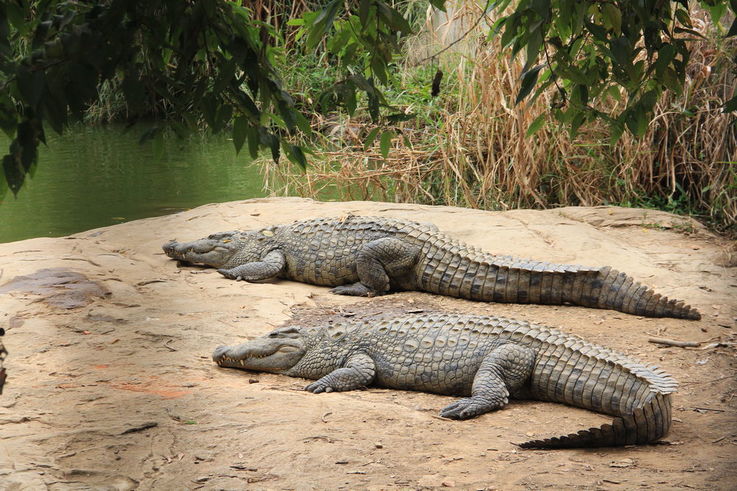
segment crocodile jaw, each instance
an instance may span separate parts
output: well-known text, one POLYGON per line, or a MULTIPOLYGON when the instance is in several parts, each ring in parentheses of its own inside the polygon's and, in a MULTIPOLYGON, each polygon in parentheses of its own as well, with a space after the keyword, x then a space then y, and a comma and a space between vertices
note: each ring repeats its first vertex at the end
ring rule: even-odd
POLYGON ((284 373, 296 365, 302 358, 307 350, 299 328, 290 327, 276 330, 268 335, 236 346, 219 346, 213 353, 212 358, 219 366, 275 373, 284 373))
POLYGON ((190 263, 203 264, 217 268, 225 265, 233 256, 238 250, 240 246, 239 242, 232 233, 221 233, 212 235, 208 237, 190 242, 178 242, 173 240, 163 245, 162 248, 167 256, 174 259, 190 263))

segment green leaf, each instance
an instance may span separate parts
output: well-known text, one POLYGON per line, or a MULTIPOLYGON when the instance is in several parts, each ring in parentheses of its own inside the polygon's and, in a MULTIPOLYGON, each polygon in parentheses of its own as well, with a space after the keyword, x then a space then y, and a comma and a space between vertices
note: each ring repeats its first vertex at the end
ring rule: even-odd
POLYGON ((707 39, 704 35, 699 32, 692 29, 686 28, 676 27, 673 32, 680 33, 687 33, 701 39, 707 39))
POLYGON ((527 41, 526 55, 527 59, 522 71, 527 71, 537 60, 541 48, 543 44, 543 34, 542 32, 543 26, 542 22, 535 24, 529 34, 527 41))
POLYGON ((668 66, 661 75, 661 81, 664 86, 675 93, 679 95, 682 91, 682 86, 681 82, 673 69, 668 66))
POLYGON ((588 105, 589 93, 587 85, 578 84, 573 87, 571 94, 571 102, 575 105, 581 107, 588 105))
POLYGON ((595 39, 602 42, 602 43, 606 43, 608 40, 607 32, 605 28, 597 24, 587 21, 585 23, 587 29, 593 35, 595 39))
POLYGON ((331 0, 320 12, 312 22, 308 29, 307 45, 308 49, 314 49, 321 40, 327 31, 331 28, 339 7, 341 6, 342 2, 341 0, 331 0))
POLYGON ((20 169, 16 161, 16 155, 19 155, 19 150, 13 151, 11 145, 11 154, 6 155, 3 159, 3 166, 4 174, 8 187, 16 196, 23 183, 25 175, 20 169))
MULTIPOLYGON (((722 1, 716 1, 710 4, 705 5, 707 9, 710 13, 714 24, 719 24, 722 17, 726 11, 727 7, 726 3, 722 1)), ((703 5, 708 2, 704 2, 703 5)))
POLYGON ((531 123, 526 132, 526 137, 530 137, 540 129, 544 123, 546 119, 547 113, 541 114, 531 123))
POLYGON ((543 65, 539 65, 521 74, 522 78, 520 90, 515 101, 515 105, 518 104, 527 97, 532 90, 537 80, 540 71, 543 67, 543 65))
POLYGON ((687 27, 692 27, 692 24, 688 11, 684 9, 677 9, 675 15, 677 20, 682 24, 687 27))
POLYGON ((632 46, 628 38, 621 36, 610 41, 610 49, 615 60, 624 70, 632 64, 631 60, 634 56, 632 49, 632 46))
POLYGON ((618 142, 622 135, 624 131, 624 124, 618 119, 612 121, 610 125, 610 136, 609 141, 610 145, 614 145, 618 142))
POLYGON ((247 136, 249 153, 252 159, 256 159, 258 156, 260 140, 259 128, 253 125, 249 125, 246 130, 247 136))
POLYGON ((389 130, 382 132, 380 139, 380 150, 382 157, 386 159, 389 153, 391 146, 391 142, 394 135, 394 131, 389 130))
POLYGON ((379 56, 375 55, 371 57, 370 65, 372 73, 378 78, 381 83, 386 84, 388 83, 388 77, 386 68, 386 63, 384 59, 379 56))
POLYGON ((288 159, 294 163, 298 165, 303 169, 306 169, 307 163, 305 155, 301 147, 285 142, 284 144, 287 154, 288 159))
POLYGON ((67 115, 65 103, 63 101, 59 101, 53 94, 47 94, 43 101, 44 113, 47 121, 57 134, 61 135, 65 126, 67 123, 67 115))
POLYGON ((368 22, 370 8, 372 4, 372 0, 359 0, 359 18, 361 25, 365 26, 368 22))
POLYGON ((723 108, 723 112, 726 113, 737 111, 737 96, 735 96, 729 100, 724 104, 723 108))
POLYGON ((375 0, 374 5, 376 6, 378 15, 389 27, 395 31, 405 34, 411 33, 412 29, 404 17, 382 0, 375 0))
POLYGON ((542 20, 548 21, 550 17, 550 0, 532 0, 531 8, 542 20))
POLYGON ((312 128, 308 120, 304 116, 301 112, 295 110, 294 114, 296 119, 297 127, 301 130, 307 135, 312 134, 312 128))
POLYGON ((44 92, 45 84, 44 73, 39 70, 33 71, 21 64, 16 73, 18 90, 29 106, 36 108, 41 100, 44 92))
POLYGON ((647 115, 646 115, 645 111, 637 107, 627 109, 625 121, 628 129, 637 137, 642 137, 646 132, 648 125, 647 115))
POLYGON ((380 127, 376 127, 371 130, 367 136, 365 141, 364 142, 364 149, 367 149, 372 145, 376 138, 380 130, 380 127))
POLYGON ((572 116, 569 127, 569 133, 572 138, 576 136, 579 128, 585 123, 586 119, 586 113, 583 111, 577 109, 571 108, 570 112, 572 116))
POLYGON ((368 99, 368 110, 373 122, 376 123, 379 121, 380 115, 379 99, 378 98, 374 91, 367 93, 368 99))
POLYGON ((11 101, 8 95, 0 94, 0 127, 11 140, 15 137, 18 121, 18 117, 15 105, 11 101))
POLYGON ((638 102, 638 105, 647 112, 652 111, 655 105, 660 94, 660 91, 656 90, 650 90, 644 93, 638 102))
POLYGON ((618 7, 613 4, 609 3, 604 3, 601 8, 602 10, 602 15, 606 26, 610 28, 616 35, 621 35, 622 19, 622 14, 618 7))
POLYGON ((657 76, 662 76, 662 74, 665 70, 675 58, 676 52, 675 48, 671 44, 665 43, 658 51, 658 58, 655 64, 655 68, 657 76))
POLYGON ((430 0, 430 4, 436 8, 444 12, 446 11, 445 4, 445 0, 430 0))
POLYGON ((407 121, 414 119, 416 115, 412 113, 395 113, 397 114, 388 115, 387 118, 388 122, 392 123, 396 123, 400 122, 407 121))
POLYGON ((249 123, 246 117, 240 116, 236 117, 233 125, 232 136, 235 149, 238 155, 246 139, 249 123))

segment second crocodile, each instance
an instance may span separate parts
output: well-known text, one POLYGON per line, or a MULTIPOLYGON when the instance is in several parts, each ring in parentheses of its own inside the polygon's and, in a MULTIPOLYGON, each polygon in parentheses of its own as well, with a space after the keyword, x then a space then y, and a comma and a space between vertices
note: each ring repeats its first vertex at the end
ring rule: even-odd
POLYGON ((354 390, 371 384, 389 388, 466 396, 444 408, 439 414, 447 418, 466 419, 505 407, 510 397, 559 402, 615 416, 612 424, 580 431, 570 435, 526 442, 521 447, 546 449, 555 448, 614 446, 653 442, 666 435, 671 425, 671 395, 678 384, 660 368, 641 364, 623 355, 552 328, 516 320, 493 317, 430 312, 365 319, 346 320, 338 318, 319 328, 288 326, 276 330, 268 335, 237 346, 220 346, 213 352, 213 359, 220 366, 270 372, 317 380, 305 388, 313 393, 354 390))
POLYGON ((332 292, 345 295, 367 296, 382 295, 393 290, 412 290, 482 301, 548 304, 566 304, 614 310, 649 317, 671 317, 697 320, 701 317, 698 311, 678 301, 666 298, 611 267, 588 267, 577 265, 564 265, 490 254, 455 240, 437 230, 434 226, 404 220, 375 217, 350 216, 343 218, 321 218, 251 231, 222 232, 191 242, 169 242, 163 246, 165 253, 173 259, 216 267, 227 278, 252 281, 280 278, 333 287, 332 292))

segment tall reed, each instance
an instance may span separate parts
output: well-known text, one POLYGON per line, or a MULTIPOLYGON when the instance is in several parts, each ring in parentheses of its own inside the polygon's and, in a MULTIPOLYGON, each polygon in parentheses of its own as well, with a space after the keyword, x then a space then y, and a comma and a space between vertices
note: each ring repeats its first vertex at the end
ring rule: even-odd
MULTIPOLYGON (((736 42, 719 39, 704 15, 695 25, 707 39, 691 42, 691 62, 683 94, 663 93, 645 137, 638 139, 626 134, 612 146, 604 123, 589 124, 574 138, 550 116, 532 137, 525 134, 537 116, 548 112, 553 94, 545 94, 532 103, 515 106, 522 64, 501 51, 497 41, 485 42, 480 31, 470 36, 478 41, 472 55, 446 53, 439 65, 447 74, 444 82, 454 88, 439 106, 405 108, 433 113, 401 126, 402 138, 395 138, 388 158, 382 158, 378 142, 366 149, 361 145, 373 125, 362 119, 335 118, 339 127, 350 128, 349 136, 317 150, 307 171, 264 163, 268 187, 274 192, 335 199, 372 199, 454 205, 485 209, 540 208, 567 205, 619 204, 660 208, 704 218, 719 229, 737 233, 737 126, 732 115, 722 113, 720 105, 731 97, 737 82, 730 59, 736 48, 736 42)), ((417 68, 407 66, 401 78, 417 68)), ((619 101, 607 101, 615 108, 619 101)))

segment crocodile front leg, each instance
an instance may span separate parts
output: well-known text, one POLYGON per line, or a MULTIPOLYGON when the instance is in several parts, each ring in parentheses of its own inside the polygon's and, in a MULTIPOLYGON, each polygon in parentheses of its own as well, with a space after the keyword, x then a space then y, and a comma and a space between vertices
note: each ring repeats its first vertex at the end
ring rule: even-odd
POLYGON ((496 348, 488 355, 484 359, 474 378, 471 397, 460 399, 441 410, 440 416, 453 419, 468 419, 504 407, 508 402, 509 396, 520 388, 529 378, 532 372, 535 358, 534 351, 528 348, 512 344, 505 344, 496 348))
POLYGON ((274 250, 265 255, 261 261, 251 262, 247 263, 228 269, 218 269, 218 272, 227 278, 252 282, 272 279, 278 276, 284 269, 286 261, 283 253, 277 250, 274 250))
POLYGON ((359 389, 367 386, 373 381, 375 374, 375 365, 373 360, 365 353, 357 353, 350 356, 346 362, 345 367, 337 369, 305 387, 305 390, 315 393, 338 391, 347 391, 359 389))
POLYGON ((388 292, 391 286, 391 279, 398 279, 406 275, 415 264, 420 250, 418 247, 396 238, 385 237, 364 244, 356 254, 356 265, 359 282, 349 285, 344 285, 333 288, 331 292, 336 294, 358 296, 371 296, 382 295, 388 292))

